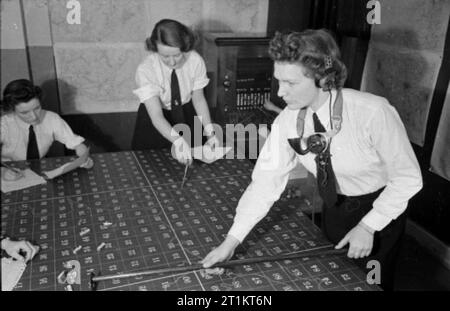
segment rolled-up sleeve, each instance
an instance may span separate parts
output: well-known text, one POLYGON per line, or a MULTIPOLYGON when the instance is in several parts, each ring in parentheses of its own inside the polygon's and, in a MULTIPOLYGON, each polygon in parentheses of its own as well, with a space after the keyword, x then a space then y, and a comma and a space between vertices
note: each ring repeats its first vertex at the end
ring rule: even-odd
POLYGON ((297 159, 295 153, 289 145, 281 127, 279 115, 272 126, 272 130, 262 149, 252 174, 252 181, 244 193, 239 202, 236 211, 234 222, 228 233, 237 239, 242 242, 255 225, 268 213, 274 202, 278 200, 285 188, 289 178, 289 172, 295 168, 297 159))
POLYGON ((1 118, 0 121, 0 144, 4 145, 9 135, 8 134, 8 128, 6 123, 6 119, 5 118, 1 118))
POLYGON ((409 199, 417 193, 422 187, 422 179, 420 167, 408 138, 405 128, 396 110, 386 101, 374 114, 368 126, 372 143, 384 164, 388 175, 388 181, 385 188, 373 204, 373 208, 363 217, 362 221, 375 230, 380 231, 406 210, 409 199))
POLYGON ((151 70, 145 68, 139 67, 136 72, 136 81, 138 88, 132 91, 139 99, 141 103, 155 96, 159 96, 162 92, 161 86, 157 82, 151 71, 151 70))
POLYGON ((206 67, 205 63, 203 59, 199 54, 194 64, 194 80, 193 91, 195 90, 202 89, 209 83, 209 79, 207 76, 206 71, 206 67))
POLYGON ((86 140, 82 137, 73 133, 73 132, 69 125, 58 115, 54 114, 52 120, 53 134, 56 140, 62 143, 69 149, 73 150, 77 146, 86 140))

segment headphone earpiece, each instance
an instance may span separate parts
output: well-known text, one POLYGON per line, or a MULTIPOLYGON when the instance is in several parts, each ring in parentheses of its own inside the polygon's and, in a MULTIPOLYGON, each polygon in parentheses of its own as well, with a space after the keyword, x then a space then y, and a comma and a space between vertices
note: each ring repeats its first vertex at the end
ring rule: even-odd
POLYGON ((336 79, 336 72, 333 68, 333 61, 331 57, 327 55, 324 59, 324 63, 325 69, 323 77, 320 80, 320 87, 325 91, 329 91, 334 87, 336 87, 335 81, 336 79))
MULTIPOLYGON (((328 91, 336 87, 335 80, 336 76, 334 71, 330 72, 332 73, 329 73, 319 80, 317 81, 319 85, 317 86, 319 87, 323 89, 323 91, 328 91)), ((315 84, 317 85, 317 83, 315 84)))

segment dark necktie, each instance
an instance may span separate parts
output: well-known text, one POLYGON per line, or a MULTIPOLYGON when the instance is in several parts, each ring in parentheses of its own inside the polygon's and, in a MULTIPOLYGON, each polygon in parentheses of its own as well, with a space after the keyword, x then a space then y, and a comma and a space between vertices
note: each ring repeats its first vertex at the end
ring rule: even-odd
POLYGON ((37 141, 33 126, 34 125, 30 125, 29 130, 29 137, 27 151, 27 160, 39 159, 40 158, 39 153, 37 141))
MULTIPOLYGON (((319 193, 324 202, 326 207, 333 207, 337 200, 336 186, 335 177, 332 167, 330 151, 330 143, 327 149, 320 154, 316 155, 315 159, 317 167, 317 181, 318 185, 319 193)), ((313 117, 314 125, 315 132, 326 132, 325 128, 321 123, 316 113, 313 113, 313 117)))
POLYGON ((187 123, 185 121, 183 109, 181 99, 180 89, 178 80, 175 69, 173 69, 171 75, 171 113, 172 121, 176 124, 183 123, 187 123))

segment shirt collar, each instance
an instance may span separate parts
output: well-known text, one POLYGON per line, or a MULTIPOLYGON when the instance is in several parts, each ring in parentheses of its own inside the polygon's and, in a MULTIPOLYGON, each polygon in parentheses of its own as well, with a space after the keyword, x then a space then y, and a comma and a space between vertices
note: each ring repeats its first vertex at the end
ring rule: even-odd
MULTIPOLYGON (((307 108, 307 112, 305 118, 307 120, 312 122, 312 116, 314 112, 316 113, 318 117, 322 124, 327 130, 330 129, 330 96, 329 93, 326 99, 322 105, 317 111, 313 111, 310 106, 307 108)), ((334 90, 331 90, 331 114, 333 113, 333 109, 335 102, 336 94, 336 90, 332 89, 334 90)))

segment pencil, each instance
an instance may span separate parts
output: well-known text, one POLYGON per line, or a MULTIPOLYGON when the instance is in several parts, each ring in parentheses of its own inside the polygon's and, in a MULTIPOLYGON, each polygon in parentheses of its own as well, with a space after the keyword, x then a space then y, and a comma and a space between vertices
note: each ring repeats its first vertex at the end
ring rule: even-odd
POLYGON ((1 165, 9 169, 18 174, 22 174, 22 172, 20 170, 13 167, 3 162, 2 161, 1 165))

